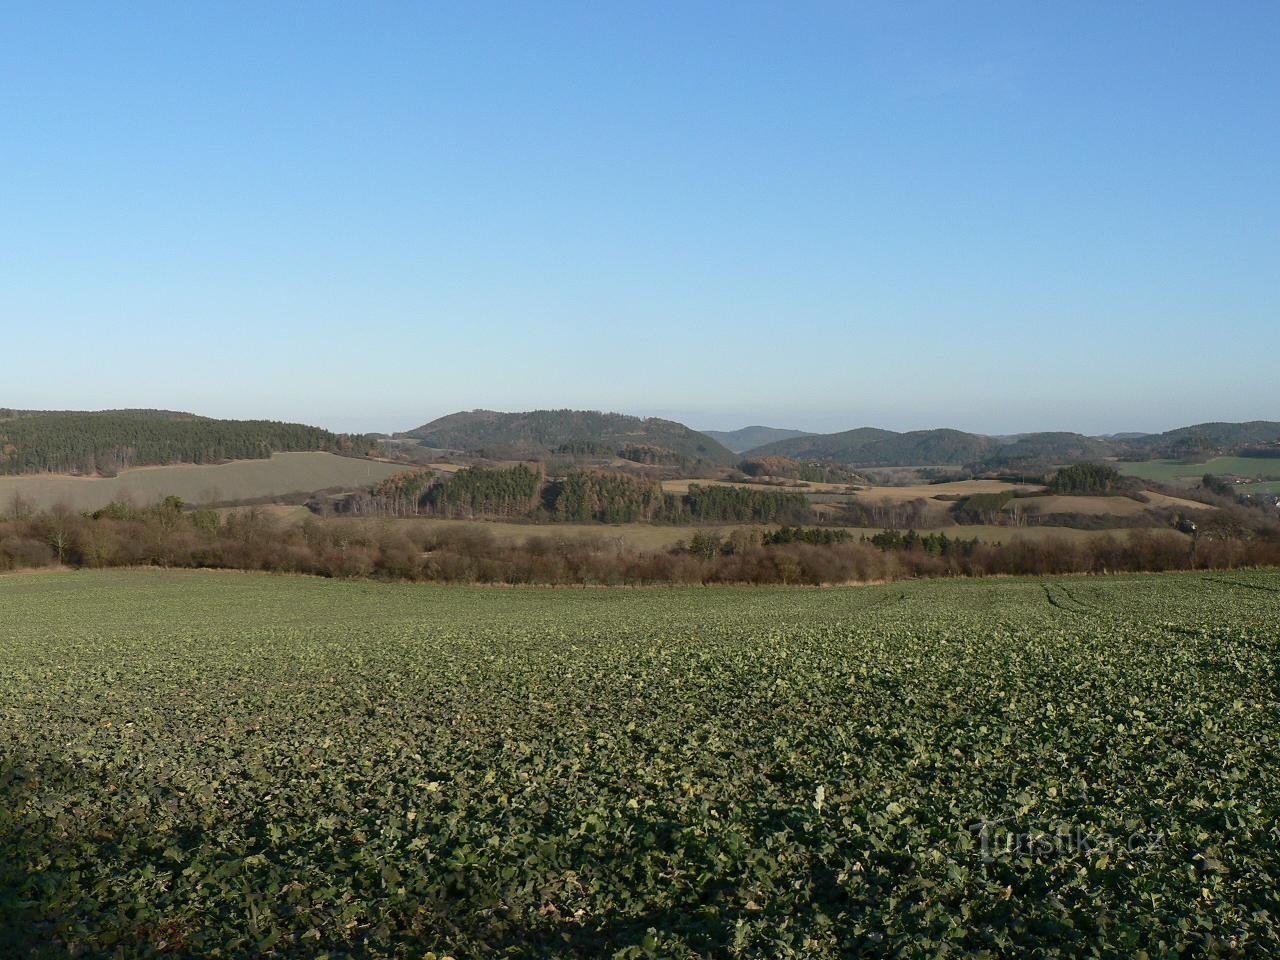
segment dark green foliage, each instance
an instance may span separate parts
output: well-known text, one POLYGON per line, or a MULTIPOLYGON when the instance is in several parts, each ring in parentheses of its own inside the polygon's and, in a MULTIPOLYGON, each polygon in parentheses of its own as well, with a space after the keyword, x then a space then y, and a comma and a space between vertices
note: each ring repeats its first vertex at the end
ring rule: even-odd
POLYGON ((1122 492, 1133 486, 1133 482, 1121 476, 1117 469, 1105 464, 1081 463, 1062 468, 1050 480, 1047 488, 1050 493, 1068 495, 1103 495, 1122 492))
POLYGON ((1277 574, 898 584, 849 590, 501 591, 135 571, 0 579, 0 957, 156 957, 581 960, 651 958, 988 958, 992 960, 1273 957, 1280 938, 1280 853, 1277 574))
POLYGON ((338 435, 319 428, 282 422, 218 420, 169 411, 123 410, 95 412, 22 412, 0 421, 0 474, 18 474, 42 472, 112 475, 129 467, 175 463, 205 464, 238 459, 269 458, 272 453, 294 451, 324 451, 364 455, 377 445, 370 438, 338 435))
POLYGON ((803 494, 772 490, 750 489, 729 486, 690 484, 688 495, 684 498, 683 511, 693 520, 703 522, 755 522, 802 523, 812 518, 813 511, 803 494))
POLYGON ((679 523, 688 522, 798 522, 811 518, 812 512, 804 495, 780 491, 747 489, 728 486, 691 484, 687 496, 665 494, 657 481, 616 474, 576 471, 561 480, 549 483, 544 495, 546 508, 554 519, 562 521, 597 521, 609 523, 622 523, 643 521, 679 523))
POLYGON ((544 459, 567 446, 571 448, 587 443, 593 445, 593 451, 612 451, 631 445, 645 445, 664 449, 684 457, 689 461, 728 465, 734 461, 734 455, 714 440, 679 423, 657 418, 641 418, 597 411, 549 410, 514 413, 478 410, 456 413, 436 420, 403 434, 431 447, 458 450, 498 458, 544 459))
POLYGON ((659 482, 625 475, 574 471, 561 480, 551 482, 544 494, 544 501, 552 517, 559 521, 622 523, 645 521, 660 521, 670 519, 674 512, 675 498, 664 493, 659 482))
POLYGON ((462 518, 497 518, 530 516, 540 505, 544 479, 541 471, 522 464, 508 468, 471 467, 439 475, 429 470, 409 470, 388 477, 366 491, 348 494, 334 501, 314 500, 309 504, 314 512, 324 513, 330 510, 342 514, 396 517, 423 515, 462 518))
POLYGON ((1205 474, 1202 478, 1201 484, 1204 489, 1220 496, 1226 496, 1230 497, 1234 496, 1234 489, 1233 485, 1211 474, 1205 474))
POLYGON ((373 509, 369 512, 385 516, 412 516, 420 514, 424 505, 423 501, 435 480, 435 474, 429 470, 409 470, 387 477, 372 488, 371 495, 373 509))
POLYGON ((1003 508, 1013 497, 1012 491, 1005 491, 994 493, 974 494, 963 499, 952 510, 952 515, 957 522, 973 524, 993 523, 1001 516, 1003 508))
POLYGON ((525 465, 518 465, 510 468, 496 469, 477 467, 465 468, 445 477, 429 486, 422 498, 425 511, 435 515, 457 517, 499 517, 522 516, 533 510, 539 502, 543 481, 542 473, 525 465))
POLYGON ((777 477, 815 483, 838 483, 853 484, 866 482, 858 475, 834 463, 817 461, 798 461, 779 456, 768 456, 743 460, 737 465, 740 471, 750 477, 777 477))
POLYGON ((620 448, 616 451, 618 458, 647 465, 685 466, 689 465, 689 458, 684 455, 668 449, 642 444, 629 444, 620 448))
POLYGON ((720 534, 714 531, 700 530, 690 538, 687 548, 688 552, 704 561, 711 561, 724 552, 724 542, 720 534))
MULTIPOLYGON (((1150 458, 1179 458, 1197 460, 1239 451, 1242 455, 1247 447, 1252 449, 1274 447, 1280 443, 1280 422, 1266 421, 1252 421, 1240 423, 1209 422, 1176 429, 1132 441, 1132 446, 1150 458)), ((1270 455, 1276 455, 1273 449, 1270 455)))
POLYGON ((944 533, 919 534, 915 530, 901 531, 891 530, 874 535, 867 540, 881 550, 918 551, 941 557, 971 556, 978 551, 981 542, 976 538, 967 540, 960 538, 950 538, 944 533))
POLYGON ((559 456, 609 456, 612 452, 610 445, 598 441, 587 439, 576 439, 559 444, 553 452, 559 456))
POLYGON ((915 431, 902 433, 873 428, 860 428, 833 434, 809 435, 767 444, 751 451, 754 460, 766 456, 781 456, 797 460, 824 460, 865 467, 890 466, 921 466, 970 463, 984 459, 1000 445, 995 439, 948 429, 915 431))
POLYGON ((794 527, 784 525, 778 529, 765 533, 762 538, 762 542, 767 545, 799 543, 826 545, 849 542, 853 540, 853 536, 849 531, 837 528, 812 527, 814 528, 794 527))
POLYGON ((426 515, 609 523, 766 522, 797 523, 812 519, 812 510, 803 494, 765 489, 746 489, 721 485, 690 485, 688 495, 665 494, 657 480, 614 473, 580 470, 546 481, 540 471, 524 465, 508 468, 471 467, 432 479, 429 473, 409 472, 379 484, 367 493, 349 495, 336 503, 337 512, 383 516, 426 515), (411 493, 404 485, 412 482, 411 493))
POLYGON ((854 466, 888 466, 965 465, 976 471, 1009 470, 1042 470, 1059 465, 1111 457, 1204 459, 1212 456, 1249 450, 1273 456, 1280 447, 1280 422, 1255 421, 1246 423, 1206 423, 1151 435, 1119 435, 1103 438, 1068 432, 1036 432, 1003 439, 945 429, 901 433, 865 427, 833 434, 808 435, 770 443, 751 450, 753 458, 776 455, 836 461, 854 466))
POLYGON ((1050 468, 1055 465, 1083 460, 1092 460, 1117 454, 1124 448, 1122 444, 1069 432, 1040 432, 1022 435, 1013 442, 1002 446, 975 466, 986 471, 1019 469, 1026 471, 1050 468))

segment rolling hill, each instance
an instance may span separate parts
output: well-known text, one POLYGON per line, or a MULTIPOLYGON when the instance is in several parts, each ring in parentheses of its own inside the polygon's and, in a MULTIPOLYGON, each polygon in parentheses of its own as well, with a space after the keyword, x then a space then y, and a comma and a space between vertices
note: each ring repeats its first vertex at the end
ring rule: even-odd
POLYGON ((1015 441, 1002 445, 985 459, 984 465, 990 468, 1011 467, 1026 465, 1038 465, 1100 460, 1115 456, 1123 449, 1123 445, 1071 432, 1040 432, 1020 435, 1015 441))
POLYGON ((803 460, 828 460, 856 467, 958 465, 987 469, 1053 465, 1115 458, 1136 460, 1158 458, 1200 459, 1249 451, 1266 452, 1274 448, 1280 455, 1280 422, 1256 421, 1245 423, 1205 423, 1154 434, 1117 434, 1104 438, 1063 431, 1026 433, 996 437, 945 429, 899 432, 866 427, 837 433, 807 435, 773 442, 745 451, 752 456, 782 456, 803 460))
POLYGON ((610 456, 625 448, 648 448, 668 452, 691 463, 730 465, 736 460, 735 453, 710 437, 675 421, 594 411, 546 410, 510 413, 480 410, 451 414, 395 436, 416 440, 424 446, 500 459, 515 458, 540 459, 563 452, 584 452, 610 456))
POLYGON ((917 466, 967 464, 983 460, 999 448, 999 442, 992 438, 950 429, 924 430, 901 433, 875 428, 864 427, 831 434, 808 435, 770 443, 748 451, 753 457, 782 456, 797 460, 827 460, 863 467, 892 466, 917 466))
POLYGON ((1118 455, 1125 449, 1124 445, 1069 432, 1043 432, 994 437, 948 429, 897 432, 865 427, 833 434, 813 435, 776 442, 748 451, 753 456, 785 456, 797 459, 834 461, 857 467, 966 465, 992 469, 1011 466, 1046 465, 1103 459, 1118 455))
POLYGON ((806 431, 755 425, 732 431, 716 431, 712 430, 702 431, 704 435, 710 437, 735 453, 742 453, 774 442, 811 435, 806 431))
POLYGON ((0 474, 50 473, 109 476, 133 467, 172 464, 210 464, 226 461, 270 458, 274 453, 312 451, 354 454, 367 454, 374 444, 368 438, 336 434, 315 426, 262 420, 220 420, 182 412, 139 409, 95 411, 23 411, 0 408, 0 474))
POLYGON ((1239 423, 1217 422, 1201 423, 1135 439, 1129 442, 1130 447, 1150 457, 1184 458, 1235 453, 1246 448, 1280 447, 1280 422, 1258 420, 1239 423))

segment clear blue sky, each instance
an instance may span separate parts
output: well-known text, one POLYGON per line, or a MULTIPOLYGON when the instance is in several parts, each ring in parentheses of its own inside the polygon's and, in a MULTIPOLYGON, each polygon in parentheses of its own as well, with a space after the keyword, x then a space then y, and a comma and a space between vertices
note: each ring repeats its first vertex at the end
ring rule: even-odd
POLYGON ((816 429, 953 426, 984 431, 1156 429, 1209 419, 1280 418, 1280 3, 582 3, 22 3, 4 3, 0 68, 0 407, 165 406, 218 415, 298 419, 346 429, 403 429, 454 409, 574 406, 678 417, 705 429, 759 422, 816 429))

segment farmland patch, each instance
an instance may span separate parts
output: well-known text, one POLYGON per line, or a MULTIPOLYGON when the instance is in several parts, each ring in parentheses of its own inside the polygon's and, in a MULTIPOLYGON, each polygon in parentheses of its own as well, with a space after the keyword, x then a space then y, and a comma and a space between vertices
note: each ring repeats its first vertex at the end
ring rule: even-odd
POLYGON ((1227 574, 920 582, 854 589, 548 590, 450 588, 199 572, 92 572, 0 578, 0 954, 241 956, 508 957, 1187 956, 1267 955, 1277 941, 1280 712, 1280 574, 1238 571, 1227 574))

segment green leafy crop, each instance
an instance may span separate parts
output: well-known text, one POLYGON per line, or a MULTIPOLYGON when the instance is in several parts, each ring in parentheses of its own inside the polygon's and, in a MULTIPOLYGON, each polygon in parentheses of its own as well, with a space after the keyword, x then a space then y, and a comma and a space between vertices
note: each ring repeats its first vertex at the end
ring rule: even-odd
POLYGON ((918 583, 850 589, 524 590, 401 585, 206 572, 86 572, 0 578, 0 957, 218 957, 1117 957, 1273 956, 1280 938, 1280 574, 1254 573, 918 583))

